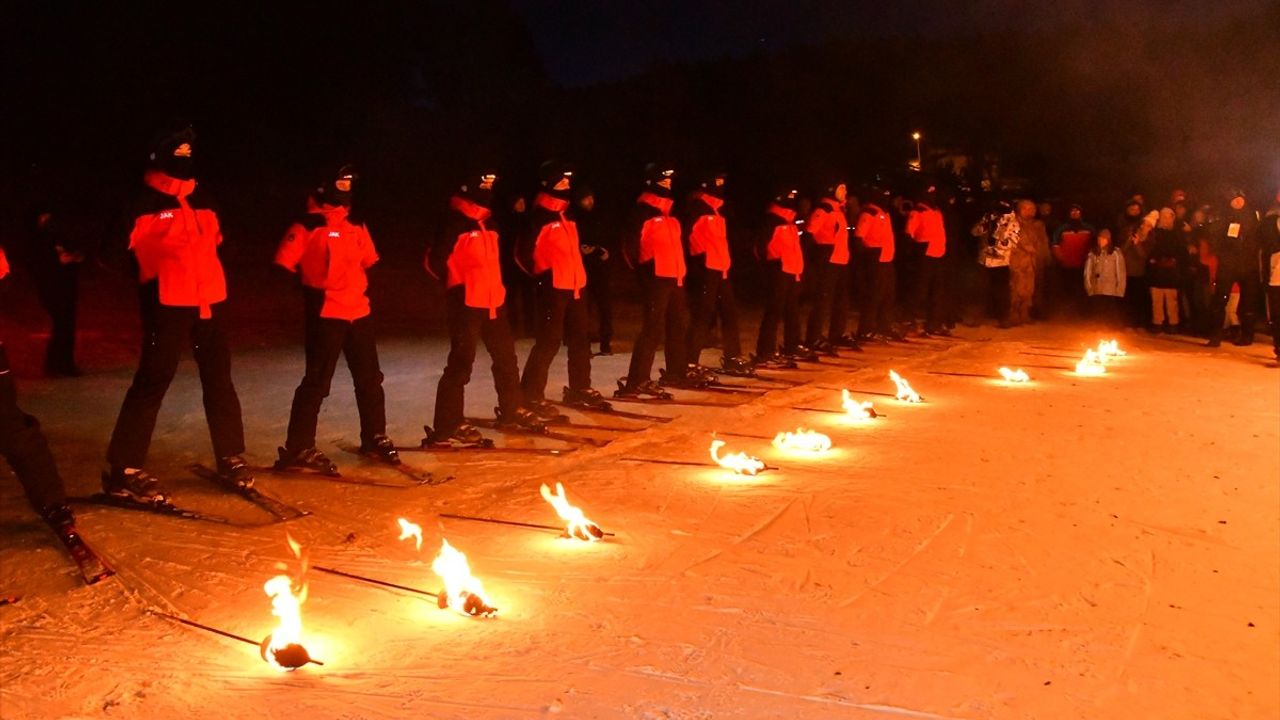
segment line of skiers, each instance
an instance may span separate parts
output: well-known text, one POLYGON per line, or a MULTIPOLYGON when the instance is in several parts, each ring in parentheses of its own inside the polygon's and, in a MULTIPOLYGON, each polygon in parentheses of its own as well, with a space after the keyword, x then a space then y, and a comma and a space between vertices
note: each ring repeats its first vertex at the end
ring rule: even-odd
MULTIPOLYGON (((753 357, 743 354, 732 282, 734 247, 724 215, 726 174, 717 172, 700 179, 689 203, 687 232, 673 212, 674 167, 651 163, 623 235, 622 256, 639 277, 644 317, 627 373, 612 391, 614 398, 671 398, 670 388, 704 388, 721 373, 749 377, 757 367, 781 367, 850 349, 871 336, 900 338, 889 315, 894 301, 894 234, 879 189, 867 189, 855 221, 847 217, 848 184, 833 180, 809 217, 798 217, 798 190, 783 186, 767 206, 765 231, 751 250, 767 271, 765 309, 753 357), (846 332, 853 234, 868 265, 870 283, 857 336, 846 332), (719 322, 724 350, 718 372, 701 364, 710 331, 719 322), (815 302, 804 328, 800 316, 800 287, 806 271, 814 274, 815 302), (665 345, 665 367, 652 377, 658 345, 665 345), (808 268, 802 234, 813 242, 808 268)), ((492 221, 496 172, 488 168, 468 176, 452 196, 443 235, 428 247, 424 270, 445 285, 450 351, 437 388, 434 418, 424 442, 433 445, 475 445, 485 440, 464 416, 464 394, 481 340, 491 356, 498 425, 537 433, 561 414, 547 395, 548 371, 562 344, 568 347, 568 381, 560 402, 578 408, 609 410, 609 401, 592 383, 587 301, 588 273, 583 256, 604 248, 584 247, 569 203, 574 171, 559 162, 543 164, 528 233, 505 243, 492 221), (520 374, 506 300, 502 247, 512 247, 514 265, 533 279, 537 295, 536 340, 520 374)), ((144 502, 166 502, 158 480, 145 469, 159 410, 186 346, 196 360, 217 475, 231 486, 251 487, 255 473, 246 459, 243 421, 222 314, 228 290, 219 254, 222 235, 215 205, 194 176, 195 133, 188 127, 155 141, 127 243, 135 261, 143 332, 140 361, 112 432, 101 485, 107 494, 144 502)), ((305 370, 293 398, 287 433, 274 467, 333 472, 337 468, 316 445, 317 419, 341 354, 351 371, 358 410, 362 454, 394 465, 401 461, 386 431, 385 400, 368 295, 368 271, 379 259, 372 235, 350 206, 357 174, 348 164, 327 175, 309 195, 305 211, 287 230, 273 261, 301 285, 305 370)), ((0 415, 5 453, 22 480, 33 506, 65 536, 75 531, 57 470, 35 420, 18 411, 11 375, 0 365, 0 415)), ((946 250, 941 220, 925 195, 909 220, 910 234, 936 259, 946 250)), ((927 330, 946 333, 939 319, 941 273, 928 272, 923 292, 929 299, 927 330)))

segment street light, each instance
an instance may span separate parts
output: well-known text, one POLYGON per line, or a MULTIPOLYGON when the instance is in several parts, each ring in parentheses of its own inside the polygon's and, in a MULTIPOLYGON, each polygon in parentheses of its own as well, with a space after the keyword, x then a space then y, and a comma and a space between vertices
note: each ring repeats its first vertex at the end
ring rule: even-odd
POLYGON ((916 131, 911 134, 911 138, 915 141, 917 153, 916 167, 918 171, 923 169, 922 162, 921 143, 922 135, 919 131, 916 131))

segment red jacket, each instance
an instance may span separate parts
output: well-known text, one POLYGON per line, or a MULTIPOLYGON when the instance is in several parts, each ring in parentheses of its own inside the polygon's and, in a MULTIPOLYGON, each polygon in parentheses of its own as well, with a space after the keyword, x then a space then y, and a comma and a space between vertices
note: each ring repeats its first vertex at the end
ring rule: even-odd
POLYGON ((917 204, 907 217, 906 232, 916 242, 926 244, 925 255, 930 258, 939 258, 945 256, 946 246, 946 237, 943 217, 941 211, 923 204, 917 204))
POLYGON ((769 212, 781 220, 773 228, 766 247, 766 260, 780 262, 783 272, 793 275, 798 282, 801 278, 804 268, 804 258, 800 243, 799 230, 795 223, 795 211, 773 204, 769 208, 769 212))
POLYGON ((314 198, 308 198, 308 214, 289 228, 276 253, 275 263, 293 272, 301 271, 302 285, 325 292, 319 317, 351 321, 370 315, 370 304, 366 293, 368 285, 366 270, 377 262, 379 258, 366 225, 349 222, 347 207, 317 204, 314 198))
POLYGON ((891 221, 887 213, 876 205, 869 203, 863 207, 856 226, 855 234, 869 250, 873 249, 879 251, 878 262, 883 263, 892 263, 894 258, 895 242, 891 221))
POLYGON ((848 242, 848 223, 843 204, 832 198, 825 198, 815 208, 811 214, 807 224, 807 230, 817 244, 831 247, 830 263, 838 265, 847 265, 850 258, 848 242))
POLYGON ((540 274, 550 270, 553 288, 563 290, 573 290, 575 300, 581 297, 580 291, 586 284, 586 276, 576 223, 566 217, 568 201, 540 192, 535 199, 535 207, 553 214, 551 222, 543 223, 534 241, 533 254, 533 274, 540 274))
POLYGON ((129 247, 135 254, 139 267, 139 282, 159 281, 159 302, 165 306, 198 307, 201 318, 211 318, 211 306, 227 298, 225 276, 216 251, 222 240, 217 216, 205 197, 196 194, 196 181, 178 180, 157 170, 148 170, 143 179, 152 192, 143 199, 130 234, 129 247))
POLYGON ((640 195, 638 203, 649 206, 657 211, 642 222, 639 231, 638 263, 654 262, 654 276, 677 279, 677 286, 683 286, 683 280, 686 274, 686 268, 679 220, 670 215, 672 200, 647 192, 640 195))
POLYGON ((719 211, 725 200, 704 192, 699 192, 694 195, 694 201, 701 204, 705 209, 694 220, 689 237, 690 255, 704 255, 707 269, 720 271, 723 278, 728 278, 728 272, 731 266, 731 258, 727 235, 726 221, 719 211))
POLYGON ((429 251, 424 264, 429 274, 438 277, 433 261, 438 252, 443 258, 443 269, 447 288, 463 287, 465 307, 487 309, 489 319, 497 318, 497 310, 505 302, 505 288, 501 276, 498 233, 488 228, 486 223, 491 217, 491 210, 455 194, 449 201, 455 213, 446 242, 429 251))

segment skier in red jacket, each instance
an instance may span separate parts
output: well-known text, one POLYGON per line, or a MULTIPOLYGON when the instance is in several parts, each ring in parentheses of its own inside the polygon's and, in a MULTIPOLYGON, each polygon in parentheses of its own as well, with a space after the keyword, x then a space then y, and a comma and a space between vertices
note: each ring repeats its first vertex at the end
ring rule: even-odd
POLYGON ((754 372, 749 359, 742 356, 737 307, 730 274, 732 261, 726 218, 723 213, 726 173, 716 172, 705 178, 690 199, 688 246, 692 267, 691 275, 694 279, 693 310, 688 339, 688 357, 691 367, 701 365, 700 358, 710 331, 718 318, 721 324, 722 354, 719 372, 737 376, 753 376, 754 372))
POLYGON ((591 384, 591 354, 586 293, 587 277, 576 223, 569 212, 573 170, 553 160, 543 164, 540 170, 541 189, 535 197, 531 214, 532 233, 518 244, 517 264, 535 279, 541 312, 536 329, 536 340, 527 359, 522 379, 522 387, 526 406, 545 420, 553 420, 560 415, 556 406, 545 398, 549 368, 562 343, 568 347, 568 386, 563 389, 562 398, 566 404, 588 408, 607 409, 611 406, 591 384))
POLYGON ((303 378, 294 395, 285 445, 279 449, 278 468, 300 467, 325 472, 336 472, 336 466, 317 448, 315 439, 318 417, 324 398, 328 396, 339 355, 344 355, 352 377, 360 421, 361 452, 391 464, 400 464, 394 444, 386 435, 385 400, 375 338, 370 317, 367 270, 380 259, 366 225, 351 215, 351 201, 356 174, 348 164, 326 179, 307 200, 307 212, 289 227, 275 255, 275 264, 289 272, 298 274, 303 291, 306 365, 303 378))
POLYGON ((768 288, 756 347, 756 367, 793 367, 796 360, 817 360, 817 354, 801 344, 799 304, 799 296, 805 265, 796 218, 798 201, 798 190, 788 189, 776 195, 768 207, 766 225, 758 255, 766 265, 768 288), (780 352, 777 343, 777 329, 780 322, 783 326, 783 344, 780 352))
POLYGON ((650 377, 658 343, 665 340, 665 370, 662 374, 662 385, 672 387, 698 387, 706 384, 705 380, 689 376, 685 347, 688 319, 685 283, 686 267, 680 221, 671 215, 674 171, 668 164, 651 163, 645 169, 645 189, 638 198, 624 240, 624 255, 628 263, 638 274, 644 303, 642 328, 634 346, 627 377, 619 380, 614 396, 620 398, 636 398, 647 396, 670 400, 672 395, 654 383, 650 377))
POLYGON ((143 341, 140 364, 124 400, 107 452, 109 470, 103 474, 103 487, 108 493, 140 500, 165 501, 156 478, 143 470, 161 403, 177 369, 183 345, 191 347, 199 369, 206 419, 209 426, 218 474, 231 483, 246 487, 254 483, 250 468, 241 456, 245 450, 241 408, 231 375, 231 353, 222 324, 220 304, 227 298, 226 283, 217 250, 222 241, 218 217, 206 192, 198 186, 193 173, 195 134, 189 127, 156 141, 144 179, 146 188, 136 207, 128 245, 137 262, 143 341))
POLYGON ((858 341, 846 333, 849 298, 849 222, 846 215, 847 185, 842 180, 827 184, 822 200, 815 206, 804 228, 814 244, 815 254, 813 267, 815 299, 809 315, 805 341, 807 346, 817 352, 831 356, 838 356, 838 347, 861 351, 858 341))
POLYGON ((524 406, 513 336, 505 308, 506 292, 501 273, 498 232, 492 228, 493 187, 497 179, 496 173, 485 170, 468 179, 450 199, 450 213, 443 236, 429 248, 423 265, 429 274, 445 283, 447 290, 446 305, 451 347, 437 390, 434 427, 428 427, 426 444, 469 446, 483 444, 484 438, 475 427, 465 422, 464 391, 470 379, 478 342, 482 340, 492 360, 493 377, 498 397, 497 420, 499 424, 540 432, 545 427, 535 414, 524 406))

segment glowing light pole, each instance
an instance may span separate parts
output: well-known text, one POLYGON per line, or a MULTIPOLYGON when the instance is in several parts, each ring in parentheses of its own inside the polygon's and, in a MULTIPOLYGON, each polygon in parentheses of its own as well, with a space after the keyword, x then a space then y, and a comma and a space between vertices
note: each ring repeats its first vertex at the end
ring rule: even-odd
POLYGON ((916 131, 911 134, 911 138, 915 141, 917 153, 916 166, 917 170, 923 170, 922 161, 921 143, 922 135, 919 131, 916 131))

